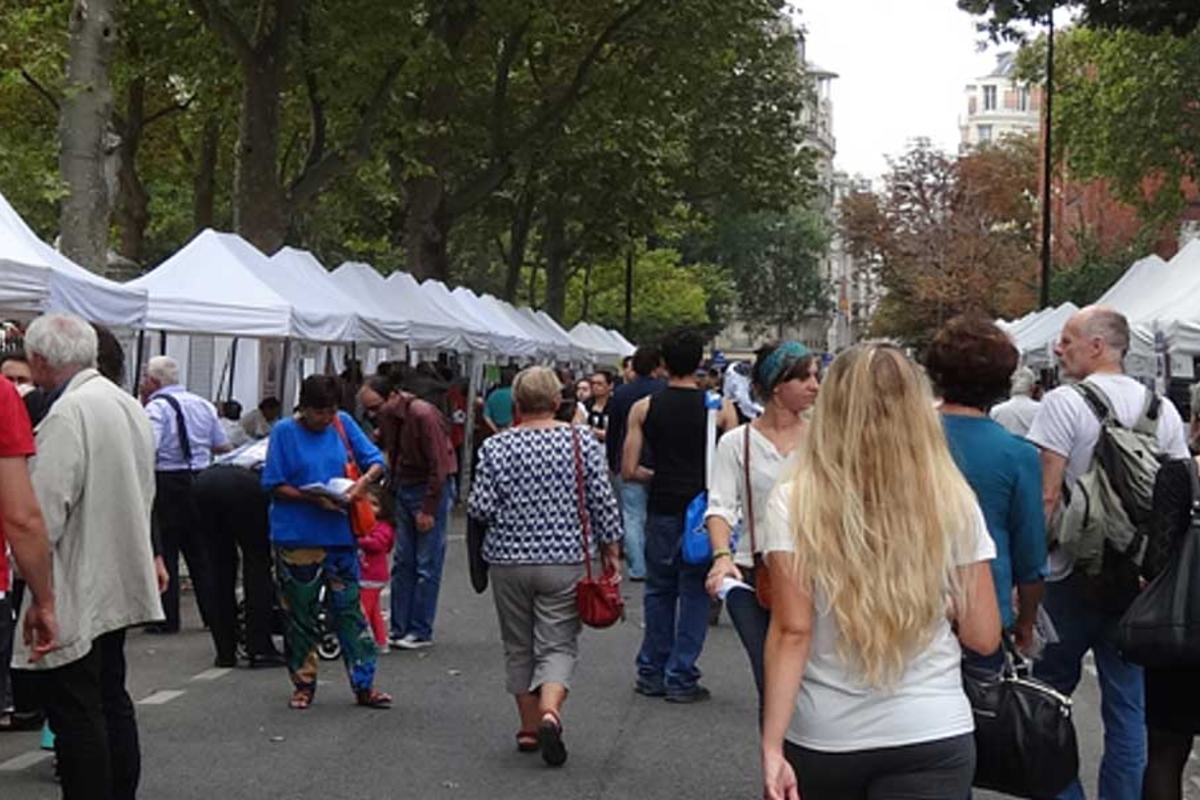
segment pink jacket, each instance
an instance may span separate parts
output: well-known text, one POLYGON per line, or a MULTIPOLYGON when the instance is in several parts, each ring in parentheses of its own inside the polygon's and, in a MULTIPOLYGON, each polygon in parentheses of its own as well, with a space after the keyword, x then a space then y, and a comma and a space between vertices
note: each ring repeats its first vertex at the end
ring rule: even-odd
POLYGON ((389 557, 395 541, 395 533, 393 528, 388 522, 378 521, 371 533, 358 539, 361 582, 386 582, 389 578, 389 557))

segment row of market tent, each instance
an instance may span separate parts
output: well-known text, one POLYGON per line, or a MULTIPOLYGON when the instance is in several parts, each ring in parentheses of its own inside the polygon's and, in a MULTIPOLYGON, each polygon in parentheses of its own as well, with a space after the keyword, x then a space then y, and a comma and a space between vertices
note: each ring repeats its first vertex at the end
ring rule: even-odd
POLYGON ((613 365, 635 349, 620 333, 582 321, 568 332, 545 312, 511 305, 494 297, 399 273, 384 277, 368 264, 349 262, 330 272, 309 252, 286 247, 269 258, 238 235, 205 230, 150 273, 121 285, 78 266, 41 240, 0 195, 0 316, 28 317, 50 310, 72 312, 116 330, 158 332, 165 351, 168 335, 190 347, 190 338, 210 337, 228 341, 255 339, 337 347, 339 355, 359 347, 384 354, 411 351, 424 355, 448 352, 484 360, 518 359, 613 365))
MULTIPOLYGON (((1193 378, 1192 359, 1200 355, 1200 239, 1186 243, 1169 261, 1152 254, 1135 262, 1094 302, 1116 309, 1128 319, 1131 329, 1130 351, 1126 359, 1126 370, 1137 377, 1154 377, 1159 371, 1159 356, 1169 356, 1171 374, 1177 377, 1193 378)), ((1025 362, 1034 368, 1054 365, 1053 347, 1067 321, 1078 309, 1073 303, 1033 312, 1013 321, 1000 323, 1017 345, 1025 362)))

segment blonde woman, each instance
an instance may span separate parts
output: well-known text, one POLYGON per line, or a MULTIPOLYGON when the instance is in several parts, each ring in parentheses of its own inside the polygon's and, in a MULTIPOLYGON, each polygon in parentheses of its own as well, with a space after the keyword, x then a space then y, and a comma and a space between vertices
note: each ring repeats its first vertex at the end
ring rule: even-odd
POLYGON ((826 374, 794 477, 780 483, 767 504, 764 547, 773 585, 773 606, 765 653, 765 701, 762 745, 765 797, 769 800, 860 800, 897 797, 961 800, 970 789, 975 763, 972 712, 961 687, 961 647, 992 653, 999 645, 1000 621, 989 565, 996 552, 973 494, 950 456, 926 378, 900 350, 884 344, 866 344, 842 353, 826 374))

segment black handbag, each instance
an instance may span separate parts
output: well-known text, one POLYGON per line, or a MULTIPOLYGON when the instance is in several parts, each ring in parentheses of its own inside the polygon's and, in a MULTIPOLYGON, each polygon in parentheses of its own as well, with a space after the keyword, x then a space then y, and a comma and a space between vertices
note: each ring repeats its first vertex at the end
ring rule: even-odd
POLYGON ((977 758, 974 786, 1022 798, 1054 798, 1078 776, 1079 762, 1076 734, 1073 724, 1071 699, 1031 677, 1029 664, 1016 650, 1009 637, 1004 635, 1005 666, 999 675, 982 675, 968 668, 963 669, 963 685, 974 714, 977 758))
POLYGON ((488 564, 483 557, 483 546, 487 530, 486 522, 468 516, 466 537, 470 578, 472 586, 477 594, 481 594, 486 591, 488 584, 488 564))
POLYGON ((1135 599, 1119 622, 1117 636, 1118 648, 1126 660, 1149 667, 1200 667, 1200 480, 1195 469, 1188 468, 1191 485, 1191 516, 1187 531, 1164 569, 1135 599))

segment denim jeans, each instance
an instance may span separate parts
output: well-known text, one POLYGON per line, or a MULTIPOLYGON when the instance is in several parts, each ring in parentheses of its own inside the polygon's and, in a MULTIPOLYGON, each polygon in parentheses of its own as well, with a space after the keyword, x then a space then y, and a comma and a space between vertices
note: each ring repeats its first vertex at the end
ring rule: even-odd
POLYGON ((695 692, 701 674, 696 664, 702 650, 708 627, 709 601, 704 584, 709 565, 690 565, 682 560, 680 546, 684 524, 684 514, 665 515, 650 513, 646 522, 646 582, 644 594, 645 629, 643 643, 637 657, 638 685, 645 691, 684 695, 695 692))
POLYGON ((448 477, 438 504, 433 529, 421 534, 416 529, 416 515, 421 511, 427 488, 425 483, 399 487, 397 494, 397 518, 396 539, 391 580, 391 637, 398 639, 410 634, 423 641, 431 640, 439 593, 446 547, 446 530, 449 513, 454 497, 454 480, 448 477))
MULTIPOLYGON (((1104 615, 1082 595, 1079 576, 1071 576, 1064 580, 1046 583, 1043 603, 1057 631, 1060 642, 1047 646, 1041 659, 1034 666, 1034 675, 1069 696, 1080 681, 1083 656, 1089 649, 1093 652, 1101 690, 1101 711, 1104 728, 1104 750, 1099 773, 1099 796, 1107 800, 1139 800, 1142 790, 1142 777, 1146 761, 1146 733, 1144 717, 1144 686, 1141 668, 1123 660, 1115 647, 1115 635, 1119 617, 1104 615)), ((1086 795, 1077 779, 1060 797, 1066 800, 1082 800, 1086 795)))
MULTIPOLYGON (((764 662, 765 644, 770 622, 770 611, 760 607, 754 592, 741 589, 732 589, 725 598, 725 607, 748 657, 759 700, 760 718, 762 709, 764 678, 764 662)), ((754 571, 743 567, 742 571, 747 583, 753 586, 754 571)))
POLYGON ((623 544, 629 577, 638 580, 645 579, 647 574, 646 557, 647 490, 646 484, 615 478, 615 487, 619 494, 624 530, 623 544))

